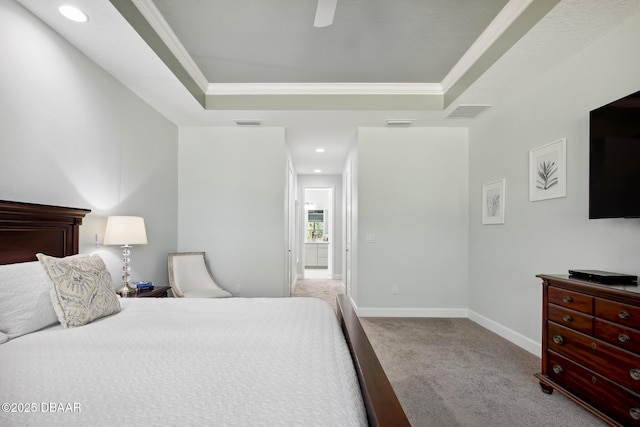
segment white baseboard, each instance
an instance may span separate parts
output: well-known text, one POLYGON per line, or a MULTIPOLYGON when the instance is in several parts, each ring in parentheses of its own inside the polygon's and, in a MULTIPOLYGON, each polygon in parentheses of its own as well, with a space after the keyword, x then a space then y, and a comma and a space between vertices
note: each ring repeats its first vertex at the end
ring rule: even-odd
POLYGON ((474 322, 529 352, 538 357, 541 357, 541 343, 532 340, 527 337, 477 313, 464 308, 444 309, 412 308, 358 308, 352 299, 351 301, 359 317, 427 317, 436 318, 468 318, 474 322))
POLYGON ((469 311, 469 319, 513 343, 526 350, 536 356, 541 358, 541 343, 534 341, 529 338, 502 325, 492 320, 478 314, 472 311, 469 311))
POLYGON ((334 274, 333 276, 332 274, 332 279, 337 280, 341 280, 342 278, 342 274, 334 274))
POLYGON ((419 317, 462 318, 468 318, 468 310, 461 308, 441 309, 419 308, 357 308, 356 311, 359 317, 419 317))

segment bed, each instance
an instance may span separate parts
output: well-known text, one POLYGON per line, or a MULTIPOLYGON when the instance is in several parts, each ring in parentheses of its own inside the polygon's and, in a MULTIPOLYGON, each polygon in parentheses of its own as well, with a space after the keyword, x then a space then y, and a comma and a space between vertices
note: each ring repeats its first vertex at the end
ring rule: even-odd
MULTIPOLYGON (((401 426, 409 423, 348 299, 341 295, 338 300, 338 315, 324 302, 313 298, 137 299, 118 299, 113 311, 76 325, 76 317, 59 317, 66 312, 61 307, 30 309, 39 313, 35 318, 21 319, 22 332, 0 333, 0 415, 0 425, 236 425, 401 426), (48 322, 48 326, 36 331, 23 331, 48 322)), ((14 202, 0 201, 0 265, 0 287, 1 327, 13 308, 31 304, 36 308, 51 304, 34 284, 51 279, 57 284, 57 267, 78 257, 84 262, 96 262, 95 256, 78 255, 79 228, 88 210, 14 202), (51 255, 36 262, 36 252, 51 255), (31 287, 40 292, 29 298, 31 287), (30 273, 39 269, 33 279, 30 273)), ((106 295, 110 305, 112 295, 106 295)))

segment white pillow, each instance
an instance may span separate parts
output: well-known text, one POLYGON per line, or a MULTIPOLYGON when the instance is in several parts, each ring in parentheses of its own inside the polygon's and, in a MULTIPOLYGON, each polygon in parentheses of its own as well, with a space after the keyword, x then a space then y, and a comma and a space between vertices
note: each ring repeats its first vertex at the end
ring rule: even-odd
POLYGON ((3 343, 3 334, 6 340, 39 330, 58 321, 49 294, 52 284, 47 274, 38 261, 13 264, 0 265, 0 343, 3 343))
POLYGON ((103 261, 99 255, 75 255, 62 258, 51 257, 40 253, 36 255, 53 283, 51 290, 51 301, 58 319, 64 328, 82 326, 96 319, 119 312, 121 307, 115 292, 112 287, 112 279, 103 261))

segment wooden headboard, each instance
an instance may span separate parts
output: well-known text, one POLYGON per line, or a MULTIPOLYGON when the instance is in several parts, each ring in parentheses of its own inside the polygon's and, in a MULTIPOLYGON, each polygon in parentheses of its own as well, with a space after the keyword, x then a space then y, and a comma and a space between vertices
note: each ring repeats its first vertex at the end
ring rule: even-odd
POLYGON ((90 210, 0 200, 0 264, 6 264, 31 261, 36 261, 36 253, 41 252, 52 256, 61 257, 79 253, 79 229, 84 217, 90 210))

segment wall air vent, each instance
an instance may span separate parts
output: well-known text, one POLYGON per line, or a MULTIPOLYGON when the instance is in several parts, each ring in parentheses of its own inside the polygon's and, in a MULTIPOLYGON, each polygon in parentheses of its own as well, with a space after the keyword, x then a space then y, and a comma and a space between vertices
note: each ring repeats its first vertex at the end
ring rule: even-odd
POLYGON ((487 109, 491 107, 491 105, 485 104, 481 104, 477 105, 460 105, 453 110, 446 118, 456 118, 465 119, 474 118, 487 109))

